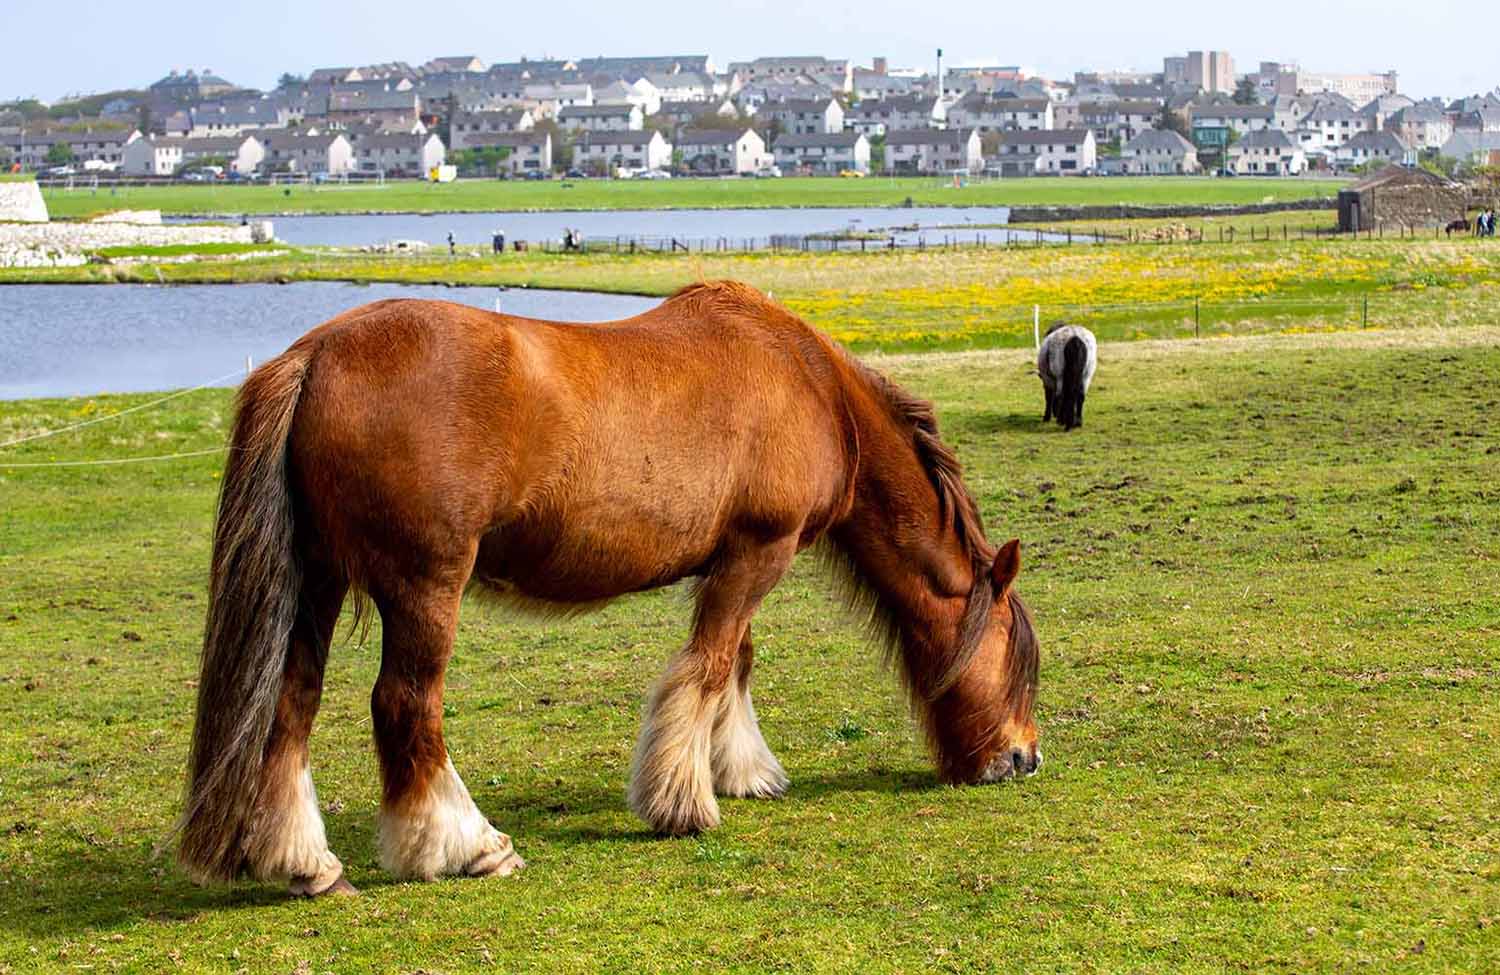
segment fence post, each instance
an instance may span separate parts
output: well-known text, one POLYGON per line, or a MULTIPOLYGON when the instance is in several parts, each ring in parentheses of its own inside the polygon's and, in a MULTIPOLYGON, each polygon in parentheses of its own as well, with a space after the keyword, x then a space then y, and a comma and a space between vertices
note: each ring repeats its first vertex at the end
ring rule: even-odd
POLYGON ((1194 303, 1194 312, 1195 338, 1201 338, 1201 334, 1200 325, 1201 321, 1200 306, 1200 297, 1195 294, 1194 303))
POLYGON ((1368 319, 1369 301, 1368 294, 1366 294, 1363 299, 1362 328, 1368 328, 1368 319))
POLYGON ((1039 304, 1034 304, 1033 308, 1034 312, 1034 345, 1039 351, 1040 343, 1040 339, 1039 322, 1040 318, 1039 311, 1039 304))

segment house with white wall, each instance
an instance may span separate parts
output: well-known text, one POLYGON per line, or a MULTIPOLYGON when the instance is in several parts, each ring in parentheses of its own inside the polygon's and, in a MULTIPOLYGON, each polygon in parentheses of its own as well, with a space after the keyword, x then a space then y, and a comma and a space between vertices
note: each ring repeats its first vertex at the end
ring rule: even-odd
POLYGON ((870 165, 870 147, 868 139, 861 132, 848 132, 798 134, 784 133, 776 137, 773 147, 775 162, 784 172, 803 171, 817 175, 832 175, 847 171, 868 173, 870 165))
POLYGON ((752 173, 771 164, 771 157, 766 148, 764 140, 756 131, 747 128, 743 130, 693 129, 682 129, 673 141, 675 149, 681 154, 683 166, 691 171, 701 173, 752 173))
POLYGON ((924 174, 959 172, 978 173, 983 165, 983 154, 980 136, 977 130, 941 129, 922 128, 909 130, 890 130, 886 132, 884 168, 887 173, 924 174))
POLYGON ((615 175, 621 170, 657 170, 670 168, 673 148, 659 130, 620 132, 590 132, 574 146, 574 166, 605 175, 615 175))
POLYGON ((1122 147, 1121 155, 1124 171, 1131 175, 1162 175, 1191 174, 1199 171, 1196 147, 1191 142, 1175 131, 1152 128, 1139 132, 1122 147))
POLYGON ((995 160, 1004 175, 1078 175, 1095 172, 1097 168, 1097 143, 1092 129, 1075 129, 1016 131, 999 133, 995 160))
POLYGON ((838 101, 830 97, 825 99, 793 99, 765 104, 759 110, 756 115, 768 127, 773 123, 778 124, 781 132, 793 134, 834 133, 844 130, 844 110, 838 101))
POLYGON ((446 161, 446 148, 437 133, 418 135, 402 133, 378 133, 360 137, 352 144, 357 168, 360 172, 379 173, 394 175, 424 176, 446 161))
POLYGON ((1307 167, 1307 160, 1305 151, 1285 133, 1275 129, 1268 128, 1249 133, 1228 148, 1226 156, 1228 169, 1239 175, 1269 175, 1288 176, 1301 174, 1307 167))
POLYGON ((557 114, 557 122, 565 131, 598 133, 636 131, 642 129, 644 122, 644 113, 639 105, 629 104, 596 104, 588 106, 569 106, 561 108, 557 114))

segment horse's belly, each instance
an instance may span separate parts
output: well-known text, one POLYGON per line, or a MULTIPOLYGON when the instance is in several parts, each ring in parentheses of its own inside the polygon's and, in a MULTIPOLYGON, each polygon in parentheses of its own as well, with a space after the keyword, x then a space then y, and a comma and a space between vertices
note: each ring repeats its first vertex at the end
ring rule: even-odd
POLYGON ((663 585, 700 572, 718 547, 723 532, 718 520, 719 505, 685 485, 607 487, 581 497, 576 495, 540 515, 497 527, 481 543, 475 572, 490 585, 534 599, 560 603, 587 603, 663 585))

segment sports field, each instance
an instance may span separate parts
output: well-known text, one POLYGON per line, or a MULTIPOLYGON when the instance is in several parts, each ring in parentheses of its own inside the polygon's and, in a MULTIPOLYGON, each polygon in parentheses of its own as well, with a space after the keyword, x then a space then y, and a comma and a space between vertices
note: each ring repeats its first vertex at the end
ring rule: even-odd
POLYGON ((242 214, 715 208, 834 207, 964 206, 1137 204, 1160 205, 1233 204, 1281 202, 1334 196, 1343 180, 1181 177, 973 180, 956 189, 951 179, 873 176, 862 179, 827 178, 507 181, 466 179, 447 184, 394 180, 383 185, 343 184, 304 185, 182 184, 91 189, 80 178, 75 188, 47 187, 43 195, 54 219, 74 219, 120 209, 159 209, 168 214, 242 214))

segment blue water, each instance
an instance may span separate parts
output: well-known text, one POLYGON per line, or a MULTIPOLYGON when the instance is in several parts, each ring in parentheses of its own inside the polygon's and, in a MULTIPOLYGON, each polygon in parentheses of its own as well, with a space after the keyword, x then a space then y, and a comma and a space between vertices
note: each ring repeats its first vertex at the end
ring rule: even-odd
POLYGON ((284 285, 44 285, 0 286, 0 400, 172 389, 193 386, 239 371, 222 383, 230 386, 241 378, 247 355, 256 363, 276 355, 311 328, 345 310, 367 302, 390 297, 437 298, 494 310, 497 301, 506 313, 569 321, 601 321, 629 317, 657 304, 653 298, 537 290, 398 285, 357 285, 319 282, 284 285))
MULTIPOLYGON (((748 241, 755 248, 767 248, 772 236, 801 236, 852 230, 888 233, 902 245, 914 245, 923 236, 932 245, 950 236, 971 243, 977 232, 993 243, 1004 239, 1007 232, 993 227, 1008 222, 1008 207, 930 207, 724 210, 641 210, 435 214, 322 215, 272 218, 277 238, 290 244, 356 247, 403 239, 445 246, 450 231, 459 245, 489 245, 493 233, 504 232, 508 240, 559 241, 565 228, 577 229, 590 241, 611 241, 617 238, 676 239, 697 248, 724 240, 738 250, 748 241), (981 225, 992 228, 982 231, 970 229, 981 225)), ((1033 240, 1034 234, 1017 233, 1017 240, 1033 240)))

